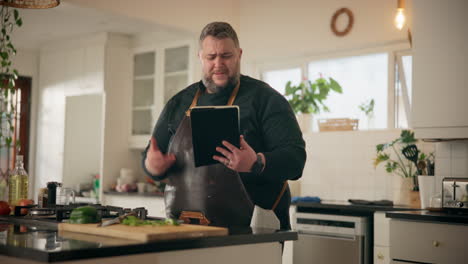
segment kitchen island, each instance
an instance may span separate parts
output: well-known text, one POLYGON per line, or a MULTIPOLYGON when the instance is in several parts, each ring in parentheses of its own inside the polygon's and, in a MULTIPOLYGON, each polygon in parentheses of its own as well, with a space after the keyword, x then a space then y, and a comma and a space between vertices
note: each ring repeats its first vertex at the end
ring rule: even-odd
POLYGON ((210 237, 191 239, 184 239, 167 241, 145 242, 75 233, 65 232, 58 232, 56 225, 38 223, 23 223, 16 221, 10 221, 3 217, 0 221, 0 263, 30 264, 43 262, 66 263, 124 263, 213 263, 281 263, 282 246, 280 242, 297 239, 297 233, 292 231, 281 231, 269 229, 230 228, 227 236, 210 237))

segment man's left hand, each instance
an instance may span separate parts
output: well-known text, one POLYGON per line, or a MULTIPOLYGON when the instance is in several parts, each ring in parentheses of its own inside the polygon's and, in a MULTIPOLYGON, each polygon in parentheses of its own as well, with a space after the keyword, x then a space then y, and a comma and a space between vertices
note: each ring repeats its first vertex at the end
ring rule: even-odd
POLYGON ((216 150, 224 156, 215 155, 213 158, 223 164, 227 167, 235 171, 240 172, 250 172, 252 166, 257 159, 257 155, 255 151, 251 148, 245 140, 243 136, 240 136, 240 149, 230 143, 226 141, 222 141, 222 144, 227 148, 217 147, 216 150))

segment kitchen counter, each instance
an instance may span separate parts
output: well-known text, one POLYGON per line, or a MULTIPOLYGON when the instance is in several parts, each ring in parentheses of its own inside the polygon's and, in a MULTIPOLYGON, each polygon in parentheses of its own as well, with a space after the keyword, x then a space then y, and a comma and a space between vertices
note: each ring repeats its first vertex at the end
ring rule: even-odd
POLYGON ((294 203, 297 212, 319 213, 328 214, 344 215, 355 216, 367 216, 372 217, 374 212, 381 211, 402 211, 414 210, 416 209, 398 205, 390 206, 370 205, 354 204, 343 201, 323 201, 319 203, 315 202, 302 202, 294 203))
POLYGON ((136 192, 126 192, 108 191, 104 191, 105 196, 106 195, 110 195, 127 196, 136 196, 155 197, 164 197, 164 193, 160 192, 146 192, 142 193, 136 192))
POLYGON ((387 212, 386 217, 394 219, 403 219, 408 220, 425 221, 434 222, 449 223, 468 224, 468 214, 462 214, 451 212, 432 212, 425 210, 420 211, 409 211, 387 212))
MULTIPOLYGON (((145 242, 66 232, 58 232, 56 226, 48 224, 44 225, 31 223, 27 224, 18 222, 8 221, 4 216, 0 222, 0 262, 5 263, 21 260, 22 263, 53 262, 59 263, 72 260, 81 260, 87 263, 98 257, 102 263, 115 263, 115 258, 122 262, 126 256, 136 261, 136 257, 146 256, 148 262, 159 263, 182 263, 181 258, 191 259, 190 255, 199 256, 205 254, 211 259, 203 259, 203 263, 231 263, 230 260, 222 261, 216 258, 216 254, 220 254, 224 251, 233 253, 226 258, 237 258, 237 253, 241 259, 246 254, 256 254, 255 250, 260 249, 258 256, 249 259, 258 263, 265 263, 262 261, 273 261, 273 263, 281 263, 281 241, 296 240, 298 236, 296 232, 290 231, 281 231, 269 229, 231 228, 227 236, 152 242, 145 242), (173 254, 177 261, 168 256, 173 254), (159 262, 155 260, 159 258, 159 262)), ((138 260, 138 264, 146 262, 146 260, 138 260)))

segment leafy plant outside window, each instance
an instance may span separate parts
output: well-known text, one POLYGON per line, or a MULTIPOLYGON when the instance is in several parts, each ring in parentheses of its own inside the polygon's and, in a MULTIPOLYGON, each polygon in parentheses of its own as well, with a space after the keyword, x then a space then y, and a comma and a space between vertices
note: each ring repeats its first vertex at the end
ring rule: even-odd
POLYGON ((295 114, 302 113, 306 114, 311 113, 317 114, 322 111, 329 112, 329 108, 325 104, 324 102, 332 91, 342 94, 342 88, 339 83, 332 78, 331 77, 327 79, 320 77, 313 82, 306 80, 302 82, 296 86, 291 85, 291 81, 288 81, 285 88, 285 94, 295 114))

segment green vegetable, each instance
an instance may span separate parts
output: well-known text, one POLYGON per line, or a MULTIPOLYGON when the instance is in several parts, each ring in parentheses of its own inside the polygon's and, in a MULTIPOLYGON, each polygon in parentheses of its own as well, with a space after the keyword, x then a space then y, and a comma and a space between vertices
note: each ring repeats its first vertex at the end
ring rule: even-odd
POLYGON ((97 223, 101 221, 101 217, 98 213, 97 209, 95 207, 89 206, 81 206, 83 207, 78 207, 72 210, 71 214, 70 215, 69 223, 76 224, 78 224, 97 223))
POLYGON ((177 226, 180 224, 175 220, 173 219, 157 220, 142 220, 134 216, 127 216, 127 217, 123 219, 121 223, 125 225, 134 226, 150 225, 153 226, 166 226, 170 225, 177 226))

